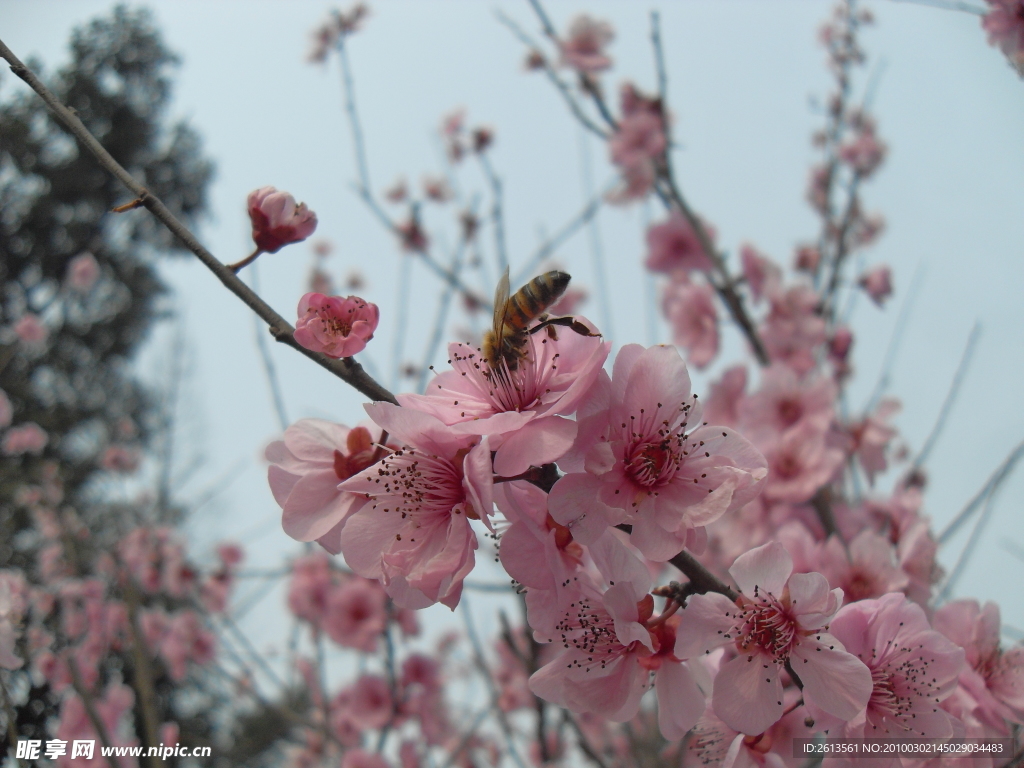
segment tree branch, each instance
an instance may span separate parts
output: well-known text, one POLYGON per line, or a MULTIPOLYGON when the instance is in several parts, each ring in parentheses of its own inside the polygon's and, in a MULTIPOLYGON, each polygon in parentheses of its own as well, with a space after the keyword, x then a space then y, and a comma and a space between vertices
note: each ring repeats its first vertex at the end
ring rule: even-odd
POLYGON ((12 71, 40 96, 57 118, 96 158, 101 166, 121 182, 136 198, 140 206, 144 206, 173 234, 210 269, 226 288, 238 297, 268 324, 271 335, 278 341, 295 349, 373 400, 397 403, 394 395, 369 376, 353 358, 335 359, 302 347, 294 338, 294 329, 290 324, 203 246, 186 226, 175 217, 159 198, 152 194, 112 157, 75 114, 59 101, 55 95, 24 65, 4 43, 0 40, 0 57, 8 61, 12 71))

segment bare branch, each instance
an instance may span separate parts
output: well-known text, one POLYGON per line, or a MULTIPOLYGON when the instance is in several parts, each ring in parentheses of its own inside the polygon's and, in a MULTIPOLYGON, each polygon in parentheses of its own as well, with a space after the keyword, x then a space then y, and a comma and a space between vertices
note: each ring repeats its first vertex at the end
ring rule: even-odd
POLYGON ((226 288, 237 296, 268 324, 271 333, 277 341, 290 346, 348 383, 360 392, 373 400, 397 403, 393 395, 368 375, 353 358, 335 359, 302 347, 293 337, 294 328, 290 324, 203 246, 185 225, 176 218, 158 197, 152 194, 112 157, 72 111, 62 104, 50 90, 0 40, 0 57, 8 61, 12 71, 39 95, 59 120, 96 158, 101 166, 121 182, 154 216, 210 269, 226 288))
POLYGON ((540 245, 526 264, 517 274, 512 282, 516 284, 522 283, 529 279, 541 264, 578 232, 598 213, 608 191, 614 187, 613 183, 607 186, 605 190, 593 196, 580 211, 554 234, 540 245))
POLYGON ((1004 461, 993 473, 978 492, 936 537, 938 544, 942 545, 949 541, 980 505, 989 497, 991 493, 1001 485, 1010 474, 1024 454, 1024 441, 1021 441, 1010 453, 1004 461))

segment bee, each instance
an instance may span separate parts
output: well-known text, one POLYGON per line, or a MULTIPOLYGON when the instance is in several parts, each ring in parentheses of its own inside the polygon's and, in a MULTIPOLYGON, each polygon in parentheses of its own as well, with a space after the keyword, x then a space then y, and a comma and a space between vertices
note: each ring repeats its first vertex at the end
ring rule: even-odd
POLYGON ((571 278, 569 274, 559 271, 551 271, 535 277, 510 297, 509 272, 507 268, 496 288, 492 329, 484 334, 482 350, 484 359, 493 370, 500 369, 503 360, 509 371, 515 371, 527 354, 529 335, 547 327, 549 333, 553 333, 555 325, 567 326, 584 336, 599 336, 573 317, 547 318, 544 311, 557 301, 565 291, 571 278), (531 328, 529 324, 538 319, 542 321, 531 328))

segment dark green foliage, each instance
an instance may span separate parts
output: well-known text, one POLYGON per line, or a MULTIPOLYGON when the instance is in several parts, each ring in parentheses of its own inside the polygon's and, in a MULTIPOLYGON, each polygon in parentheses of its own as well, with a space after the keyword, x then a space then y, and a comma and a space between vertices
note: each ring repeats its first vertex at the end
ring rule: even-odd
MULTIPOLYGON (((53 120, 36 94, 20 93, 0 108, 0 383, 14 405, 14 426, 33 421, 48 432, 50 440, 42 456, 0 457, 0 566, 32 567, 16 549, 14 535, 28 523, 11 502, 23 481, 38 482, 45 461, 57 461, 66 498, 97 532, 91 517, 109 512, 90 489, 105 448, 117 444, 143 449, 155 428, 154 402, 130 370, 130 361, 162 312, 160 298, 165 289, 154 266, 157 255, 175 252, 176 244, 159 224, 142 209, 115 215, 110 209, 129 200, 125 190, 53 120), (101 277, 91 292, 74 292, 65 281, 68 261, 88 250, 101 266, 101 277), (26 311, 40 316, 50 332, 48 343, 36 348, 19 341, 11 329, 26 311)), ((148 11, 120 8, 72 34, 70 63, 46 81, 117 160, 162 198, 175 214, 190 225, 203 214, 212 166, 202 155, 198 135, 185 124, 169 125, 166 113, 171 90, 169 75, 177 59, 166 49, 148 11)))

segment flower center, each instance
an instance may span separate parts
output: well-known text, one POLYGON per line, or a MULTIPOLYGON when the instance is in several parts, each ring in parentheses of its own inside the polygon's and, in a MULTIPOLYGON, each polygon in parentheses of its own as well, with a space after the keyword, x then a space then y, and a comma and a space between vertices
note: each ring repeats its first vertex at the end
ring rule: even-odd
POLYGON ((374 506, 386 513, 398 512, 403 519, 410 516, 419 518, 451 515, 455 507, 464 504, 468 507, 462 485, 461 473, 448 461, 436 456, 421 454, 411 448, 404 448, 381 460, 377 479, 380 489, 376 494, 370 494, 374 499, 374 506))
POLYGON ((673 450, 670 441, 666 440, 659 443, 642 443, 634 448, 631 457, 626 464, 626 470, 630 477, 640 485, 648 488, 663 483, 671 478, 680 462, 679 456, 673 450))
POLYGON ((792 648, 797 638, 797 625, 776 597, 770 594, 759 594, 744 607, 738 618, 736 632, 736 644, 741 651, 761 650, 780 664, 788 660, 792 648))
POLYGON ((556 626, 556 631, 560 633, 564 647, 584 654, 587 658, 574 660, 572 666, 582 669, 605 668, 607 664, 630 652, 637 643, 624 647, 619 641, 615 632, 613 620, 603 607, 592 605, 588 598, 583 597, 571 604, 570 609, 556 626))
POLYGON ((869 702, 869 708, 879 713, 892 717, 898 717, 910 709, 897 693, 894 677, 887 668, 878 668, 871 671, 873 686, 872 692, 869 702))
POLYGON ((782 423, 788 426, 792 425, 798 421, 802 415, 803 410, 799 401, 795 400, 785 399, 778 403, 778 416, 782 423))

